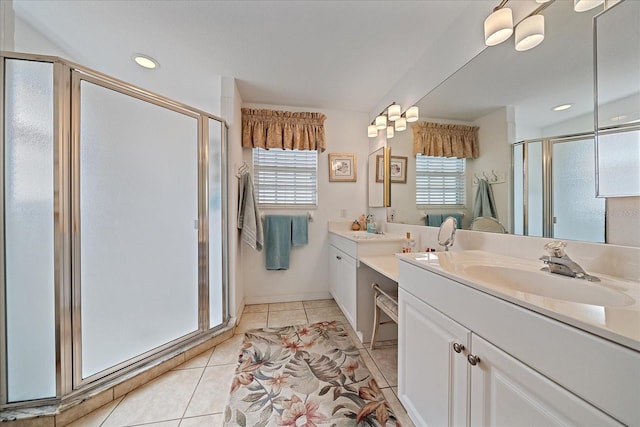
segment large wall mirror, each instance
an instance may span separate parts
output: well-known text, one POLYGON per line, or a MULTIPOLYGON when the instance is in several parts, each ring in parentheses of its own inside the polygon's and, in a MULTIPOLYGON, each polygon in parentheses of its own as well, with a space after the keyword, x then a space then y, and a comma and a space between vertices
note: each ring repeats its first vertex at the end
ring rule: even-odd
MULTIPOLYGON (((553 211, 553 192, 568 191, 574 197, 569 179, 559 172, 553 177, 552 161, 542 149, 545 145, 550 153, 556 152, 555 170, 560 172, 578 168, 569 164, 562 166, 561 161, 577 158, 573 151, 580 153, 580 161, 591 169, 583 172, 594 182, 585 185, 588 200, 595 199, 594 124, 594 72, 593 17, 603 12, 603 6, 581 13, 573 11, 573 2, 555 1, 544 10, 546 35, 543 43, 530 51, 519 52, 514 49, 513 39, 486 49, 419 101, 421 121, 479 126, 480 158, 466 160, 466 202, 464 206, 443 207, 416 205, 416 168, 411 132, 405 132, 388 141, 395 155, 408 157, 406 184, 392 184, 392 208, 396 222, 426 225, 425 215, 431 212, 454 212, 463 214, 462 228, 469 228, 479 178, 487 178, 491 182, 499 220, 510 233, 552 236, 561 215, 553 211), (526 172, 528 166, 512 162, 514 144, 522 141, 539 143, 530 147, 528 161, 533 162, 539 156, 540 174, 547 174, 549 182, 542 182, 542 177, 532 176, 527 195, 512 191, 523 182, 514 182, 512 168, 526 172), (551 224, 521 227, 521 218, 514 218, 514 211, 535 210, 551 224), (568 103, 571 107, 557 112, 552 108, 568 103), (584 141, 578 150, 576 141, 584 141), (536 190, 540 200, 533 200, 536 190)), ((599 236, 592 239, 570 233, 557 237, 578 240, 606 241, 605 207, 610 201, 601 199, 595 215, 601 217, 590 226, 600 228, 590 235, 599 236)), ((555 200, 573 200, 578 210, 582 201, 566 196, 555 200)), ((564 216, 571 222, 576 214, 571 212, 564 216)))

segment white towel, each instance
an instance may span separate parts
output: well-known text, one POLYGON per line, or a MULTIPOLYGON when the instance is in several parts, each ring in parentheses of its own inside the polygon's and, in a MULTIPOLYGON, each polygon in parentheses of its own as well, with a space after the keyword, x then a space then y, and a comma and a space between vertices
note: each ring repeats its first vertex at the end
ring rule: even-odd
POLYGON ((238 213, 237 228, 242 230, 241 235, 242 240, 254 249, 260 251, 264 244, 263 229, 257 203, 255 198, 252 179, 248 172, 238 178, 238 191, 239 195, 238 204, 238 213))

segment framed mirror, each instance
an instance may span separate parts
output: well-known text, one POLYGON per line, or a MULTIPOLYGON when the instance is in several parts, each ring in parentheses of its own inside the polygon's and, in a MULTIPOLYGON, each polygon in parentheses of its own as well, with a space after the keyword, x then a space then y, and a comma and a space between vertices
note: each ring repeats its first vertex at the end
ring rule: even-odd
POLYGON ((390 171, 391 159, 391 147, 382 147, 369 154, 368 159, 368 207, 387 207, 391 206, 391 175, 390 171), (382 166, 378 161, 379 157, 382 157, 382 166), (378 179, 382 173, 382 180, 378 179))

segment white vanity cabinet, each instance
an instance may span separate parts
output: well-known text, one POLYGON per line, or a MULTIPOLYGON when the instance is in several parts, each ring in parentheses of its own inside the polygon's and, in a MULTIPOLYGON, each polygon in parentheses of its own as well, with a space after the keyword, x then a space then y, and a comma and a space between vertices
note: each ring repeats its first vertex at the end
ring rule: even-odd
POLYGON ((606 425, 640 425, 637 403, 638 391, 637 377, 640 360, 638 352, 596 337, 419 267, 400 261, 398 386, 399 398, 416 425, 429 426, 606 425))
MULTIPOLYGON (((358 235, 358 239, 346 237, 355 233, 343 233, 329 232, 329 291, 362 342, 369 342, 373 325, 373 302, 374 294, 370 284, 374 281, 382 285, 385 280, 390 281, 376 273, 376 277, 372 277, 373 270, 360 263, 360 258, 381 255, 390 255, 399 252, 404 241, 403 236, 385 235, 372 235, 370 239, 366 234, 358 235)), ((386 337, 385 330, 381 330, 379 335, 380 339, 392 339, 386 337)))
POLYGON ((329 291, 351 325, 355 328, 356 320, 356 292, 357 288, 356 284, 357 272, 356 259, 345 252, 332 245, 329 247, 329 291))

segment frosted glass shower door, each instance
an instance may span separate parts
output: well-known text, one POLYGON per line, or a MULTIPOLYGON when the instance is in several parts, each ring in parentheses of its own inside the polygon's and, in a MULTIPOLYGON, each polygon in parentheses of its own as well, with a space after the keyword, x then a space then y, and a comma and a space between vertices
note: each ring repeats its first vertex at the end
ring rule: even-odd
POLYGON ((4 250, 5 264, 4 279, 5 305, 2 309, 5 317, 7 389, 7 401, 12 402, 56 396, 56 379, 54 249, 54 203, 53 64, 32 61, 7 59, 5 63, 4 104, 4 231, 4 250))
POLYGON ((564 142, 553 142, 553 238, 579 240, 601 243, 605 241, 605 199, 596 197, 594 150, 594 142, 593 138, 564 142))
POLYGON ((80 283, 74 282, 74 290, 80 294, 81 346, 81 378, 85 379, 102 372, 106 373, 121 364, 198 331, 198 121, 196 117, 103 87, 93 82, 80 80, 80 130, 75 155, 79 162, 79 176, 74 182, 79 195, 74 216, 79 220, 80 231, 74 240, 80 283))
POLYGON ((221 122, 208 118, 208 130, 209 134, 208 149, 208 164, 209 174, 208 178, 209 220, 209 327, 212 328, 221 325, 226 316, 224 310, 226 306, 225 278, 226 272, 223 255, 223 248, 226 243, 226 221, 223 221, 223 200, 225 196, 223 182, 224 169, 223 154, 222 150, 225 145, 222 139, 226 137, 226 128, 221 122))

